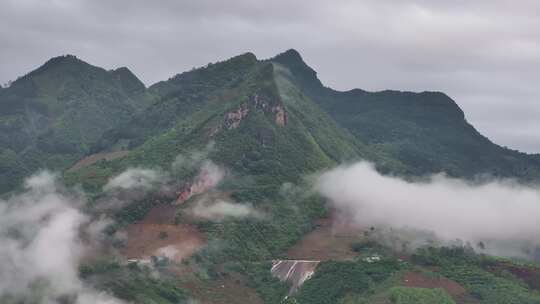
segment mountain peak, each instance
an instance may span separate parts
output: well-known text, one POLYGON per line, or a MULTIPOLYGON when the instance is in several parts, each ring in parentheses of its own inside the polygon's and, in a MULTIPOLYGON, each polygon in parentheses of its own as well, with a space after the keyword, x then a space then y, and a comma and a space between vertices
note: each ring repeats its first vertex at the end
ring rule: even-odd
POLYGON ((133 94, 143 93, 146 88, 145 86, 129 68, 125 67, 121 67, 110 71, 111 74, 118 80, 125 91, 127 93, 131 96, 133 94))
POLYGON ((85 67, 93 67, 93 66, 80 59, 74 55, 68 54, 54 57, 48 60, 41 66, 20 78, 24 79, 29 77, 36 76, 45 72, 55 70, 78 70, 85 67))
POLYGON ((293 49, 289 49, 284 52, 281 53, 274 57, 277 59, 278 58, 284 59, 285 58, 292 61, 293 60, 303 62, 303 59, 301 55, 297 50, 293 49))
POLYGON ((231 59, 238 58, 242 58, 252 60, 257 60, 257 58, 255 54, 251 52, 246 52, 244 53, 239 55, 231 58, 231 59))
POLYGON ((302 57, 298 51, 294 49, 288 49, 288 50, 277 55, 273 58, 271 60, 282 64, 291 67, 291 66, 308 68, 311 69, 304 61, 302 57))
POLYGON ((290 49, 270 59, 270 61, 280 64, 288 68, 298 80, 304 85, 315 89, 323 87, 323 86, 319 79, 318 79, 316 71, 306 64, 299 52, 294 49, 290 49))
POLYGON ((62 61, 82 61, 76 55, 70 54, 64 54, 66 55, 61 55, 54 57, 53 57, 47 62, 62 61))
POLYGON ((251 52, 247 52, 242 54, 241 54, 228 59, 227 60, 214 63, 214 65, 224 63, 227 65, 237 65, 235 64, 242 65, 247 65, 249 66, 254 64, 258 62, 256 55, 251 52))
POLYGON ((74 55, 68 54, 65 55, 57 56, 50 59, 43 64, 38 70, 41 69, 46 69, 54 67, 61 65, 82 64, 88 64, 74 55))

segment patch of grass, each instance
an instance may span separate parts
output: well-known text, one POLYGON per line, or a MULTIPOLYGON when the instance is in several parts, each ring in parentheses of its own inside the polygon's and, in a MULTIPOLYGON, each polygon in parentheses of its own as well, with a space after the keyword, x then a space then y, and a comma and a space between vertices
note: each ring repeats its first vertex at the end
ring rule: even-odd
POLYGON ((106 291, 119 298, 131 302, 145 304, 177 304, 188 303, 188 293, 176 285, 174 280, 163 278, 157 278, 151 274, 147 267, 132 264, 125 266, 110 260, 102 260, 92 264, 86 264, 80 267, 80 274, 81 278, 98 289, 106 291))
POLYGON ((390 301, 393 304, 435 304, 433 303, 442 304, 455 304, 455 301, 442 289, 415 288, 405 287, 394 287, 390 289, 389 295, 390 301))
POLYGON ((393 259, 385 259, 374 263, 346 261, 332 261, 322 262, 318 267, 314 275, 310 280, 306 281, 294 298, 300 303, 319 303, 324 304, 337 303, 349 294, 362 294, 366 295, 375 285, 380 284, 400 270, 400 266, 397 260, 393 259))
POLYGON ((461 285, 474 297, 482 303, 497 304, 540 303, 540 293, 530 289, 521 281, 504 273, 495 274, 483 269, 488 265, 496 261, 487 256, 475 254, 472 250, 460 247, 446 248, 442 248, 425 248, 420 250, 412 257, 412 261, 417 264, 436 267, 437 272, 450 279, 455 281, 461 285))

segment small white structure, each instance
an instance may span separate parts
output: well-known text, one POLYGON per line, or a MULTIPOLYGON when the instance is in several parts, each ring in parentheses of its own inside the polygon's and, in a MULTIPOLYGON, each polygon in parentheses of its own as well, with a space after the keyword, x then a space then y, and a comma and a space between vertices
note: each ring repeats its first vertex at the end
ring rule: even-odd
POLYGON ((383 258, 379 255, 371 255, 373 256, 369 256, 362 259, 364 262, 371 263, 378 262, 383 258))

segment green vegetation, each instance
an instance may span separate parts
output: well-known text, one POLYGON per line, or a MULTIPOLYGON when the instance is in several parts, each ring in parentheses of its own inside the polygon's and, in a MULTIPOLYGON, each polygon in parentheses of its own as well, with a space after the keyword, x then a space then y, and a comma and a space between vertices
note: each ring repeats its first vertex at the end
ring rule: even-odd
MULTIPOLYGON (((349 261, 343 262, 331 261, 322 263, 312 278, 305 283, 291 303, 414 303, 453 303, 459 299, 459 303, 540 303, 540 293, 536 290, 530 288, 520 279, 507 272, 493 271, 493 266, 504 264, 511 265, 510 261, 501 261, 495 258, 477 254, 465 247, 455 247, 449 248, 426 248, 420 249, 412 256, 411 263, 400 262, 384 254, 380 262, 365 263, 359 256, 358 261, 349 261), (442 277, 452 280, 464 287, 466 293, 453 300, 442 288, 419 288, 402 286, 402 275, 408 271, 418 271, 428 279, 442 277)), ((372 249, 381 245, 373 246, 364 243, 361 250, 372 249)))
MULTIPOLYGON (((211 143, 215 143, 205 156, 230 172, 218 190, 237 202, 249 203, 263 214, 262 218, 227 219, 219 222, 205 220, 191 221, 208 237, 208 244, 187 262, 197 264, 197 275, 206 280, 218 279, 234 272, 241 273, 266 303, 280 303, 290 288, 270 275, 270 261, 284 256, 284 252, 313 228, 314 220, 327 214, 323 199, 311 192, 308 176, 340 164, 365 159, 373 162, 382 173, 417 175, 443 171, 453 176, 468 177, 484 173, 530 180, 540 177, 540 158, 499 147, 481 135, 467 123, 461 110, 447 95, 433 92, 415 93, 388 91, 372 93, 359 90, 340 92, 324 87, 297 52, 290 50, 268 61, 260 61, 250 53, 180 74, 147 88, 126 68, 108 71, 89 65, 71 56, 54 58, 38 69, 14 82, 10 88, 0 89, 0 193, 15 189, 23 178, 42 167, 64 170, 64 180, 69 186, 82 185, 89 195, 88 211, 97 216, 100 211, 92 206, 103 197, 103 187, 110 178, 130 167, 153 168, 171 173, 170 187, 190 181, 197 172, 196 166, 174 171, 171 167, 177 156, 204 150, 211 143), (127 156, 109 161, 104 160, 74 171, 65 170, 82 157, 91 153, 129 149, 127 156)), ((409 266, 391 257, 388 249, 370 241, 351 246, 359 255, 355 261, 325 261, 320 264, 315 274, 288 303, 364 303, 376 296, 392 303, 454 303, 443 290, 399 287, 399 273, 409 266), (363 255, 380 254, 383 260, 371 263, 362 260, 363 255)), ((458 282, 480 303, 540 303, 540 295, 510 273, 490 271, 494 261, 464 248, 424 248, 412 256, 413 267, 434 269, 438 274, 458 282)), ((86 282, 126 300, 138 303, 183 303, 188 296, 172 280, 152 278, 147 268, 104 261, 81 268, 81 276, 86 282)), ((111 215, 115 222, 109 229, 110 234, 123 226, 141 219, 157 204, 170 202, 173 198, 154 193, 145 193, 111 215)), ((177 222, 188 221, 179 210, 177 222)))
MULTIPOLYGON (((216 143, 207 158, 230 170, 234 177, 219 187, 221 191, 230 192, 233 199, 239 202, 249 202, 264 213, 264 219, 233 219, 222 222, 200 221, 197 227, 219 246, 208 246, 192 258, 210 278, 216 278, 223 274, 222 265, 239 263, 239 271, 247 275, 263 298, 271 303, 285 295, 287 289, 274 279, 268 278, 269 274, 254 266, 281 255, 284 250, 291 246, 312 228, 313 219, 323 216, 326 212, 322 199, 309 193, 309 185, 304 185, 302 179, 309 174, 335 165, 340 161, 353 158, 362 151, 361 143, 351 144, 355 139, 341 130, 320 110, 312 109, 309 101, 282 79, 278 88, 275 81, 275 67, 272 63, 255 64, 246 55, 230 60, 246 62, 242 64, 219 63, 206 68, 186 73, 156 86, 168 92, 158 103, 164 105, 175 105, 182 99, 181 105, 188 106, 189 102, 184 95, 185 90, 177 91, 170 88, 179 80, 183 88, 191 86, 188 80, 199 82, 203 78, 213 76, 205 71, 209 69, 217 71, 234 83, 234 87, 211 85, 220 79, 207 79, 211 86, 205 94, 208 98, 192 107, 180 109, 167 126, 158 124, 132 136, 121 137, 127 133, 109 133, 107 141, 100 144, 116 145, 118 141, 128 142, 132 150, 128 156, 118 160, 100 162, 77 171, 65 173, 65 178, 69 184, 81 183, 86 190, 99 196, 101 188, 109 177, 131 166, 138 166, 167 169, 178 155, 204 149, 210 140, 216 143), (235 111, 244 106, 249 112, 236 127, 230 127, 227 114, 235 111), (276 113, 271 108, 283 107, 287 116, 285 124, 279 125, 276 121, 276 113), (213 136, 209 136, 210 130, 219 130, 213 136)), ((117 226, 140 219, 156 200, 145 198, 131 204, 116 214, 117 226)), ((150 111, 141 112, 133 121, 150 121, 157 104, 150 111)), ((174 178, 179 181, 191 178, 194 172, 186 172, 174 178)))
POLYGON ((61 170, 66 169, 83 156, 92 152, 91 147, 99 141, 104 132, 130 119, 133 114, 147 106, 152 99, 141 82, 126 68, 109 71, 88 64, 70 55, 53 58, 33 72, 17 79, 9 88, 0 90, 0 193, 11 190, 18 186, 23 178, 41 168, 61 170))
POLYGON ((250 279, 248 286, 255 289, 261 298, 266 303, 281 303, 289 290, 288 284, 281 282, 276 278, 272 276, 270 271, 272 264, 269 262, 265 263, 255 262, 253 263, 244 263, 244 272, 247 273, 250 279))
POLYGON ((435 303, 442 304, 455 304, 454 300, 442 289, 413 288, 401 287, 394 287, 390 289, 390 297, 391 303, 396 304, 431 304, 435 303))
MULTIPOLYGON (((419 175, 444 171, 452 176, 469 178, 479 174, 489 174, 500 177, 517 177, 523 180, 531 180, 540 178, 540 156, 530 155, 498 146, 482 135, 465 120, 463 112, 451 98, 441 92, 426 92, 418 93, 394 91, 369 92, 357 89, 344 92, 339 92, 323 86, 312 69, 306 65, 296 51, 291 50, 277 56, 271 60, 289 68, 295 83, 303 93, 315 102, 341 126, 349 131, 359 140, 378 153, 386 155, 395 162, 403 164, 406 174, 419 175)), ((394 166, 384 166, 384 170, 396 171, 394 166)))
POLYGON ((388 258, 375 263, 371 263, 360 261, 355 262, 351 261, 330 261, 321 263, 314 275, 310 280, 306 281, 298 293, 295 297, 298 303, 329 303, 335 303, 349 294, 366 294, 376 284, 380 284, 391 276, 401 268, 398 261, 394 259, 388 258))
POLYGON ((280 256, 283 251, 293 245, 303 235, 312 229, 311 220, 326 212, 320 199, 312 197, 295 205, 289 205, 282 203, 266 204, 269 218, 261 220, 256 219, 231 220, 220 223, 204 222, 198 227, 212 238, 223 242, 223 247, 217 252, 204 252, 207 258, 211 257, 212 262, 224 262, 232 259, 244 263, 252 261, 258 261, 271 259, 280 256))
POLYGON ((419 250, 413 257, 413 261, 421 265, 437 267, 439 273, 459 283, 474 297, 482 303, 488 303, 492 304, 503 303, 507 304, 512 303, 540 303, 540 293, 529 289, 522 281, 508 273, 492 273, 487 270, 489 265, 498 263, 494 258, 476 254, 470 249, 459 247, 453 248, 427 248, 419 250))
MULTIPOLYGON (((276 87, 274 65, 270 63, 254 64, 249 54, 231 60, 245 62, 245 64, 218 63, 207 68, 190 72, 171 79, 169 88, 179 81, 188 87, 187 80, 199 81, 208 74, 206 70, 215 70, 234 83, 234 88, 217 88, 212 94, 229 98, 205 102, 192 109, 189 116, 176 116, 172 127, 163 132, 158 130, 160 126, 141 135, 143 139, 154 131, 158 134, 146 140, 126 157, 108 162, 101 162, 74 172, 65 173, 65 177, 69 184, 81 183, 86 190, 97 194, 109 177, 131 166, 141 166, 153 168, 169 168, 177 155, 204 149, 210 140, 215 142, 214 148, 207 157, 229 170, 239 179, 227 181, 220 190, 232 193, 232 197, 239 202, 249 202, 265 212, 267 218, 263 220, 231 220, 219 223, 206 222, 198 225, 210 238, 222 241, 225 247, 217 252, 203 252, 200 259, 223 263, 229 260, 258 261, 275 257, 293 244, 306 232, 312 229, 312 220, 323 215, 326 211, 321 199, 312 195, 306 195, 309 187, 298 185, 296 194, 281 194, 284 183, 297 183, 309 174, 334 166, 341 160, 351 159, 362 151, 359 146, 349 144, 350 135, 342 135, 340 129, 322 112, 310 109, 309 101, 282 82, 281 88, 276 87), (235 128, 228 125, 227 114, 243 107, 249 112, 235 128), (276 124, 276 114, 272 108, 283 107, 288 119, 284 125, 276 124), (218 130, 213 136, 209 135, 210 130, 218 130), (299 94, 297 98, 291 98, 290 94, 299 94), (280 90, 286 91, 286 98, 280 90), (193 72, 198 76, 188 76, 193 72), (317 114, 308 115, 310 111, 317 114), (316 121, 325 125, 317 125, 316 121)), ((122 211, 120 218, 135 220, 141 218, 149 200, 144 200, 122 211)), ((168 104, 184 95, 171 89, 159 103, 168 104)), ((149 121, 148 115, 153 115, 151 111, 140 112, 140 120, 149 121)), ((190 177, 193 173, 185 173, 175 179, 182 180, 190 177)), ((132 140, 136 142, 138 138, 115 138, 115 140, 132 140)), ((219 80, 212 78, 206 81, 212 83, 219 80)), ((163 82, 159 87, 167 86, 163 82)))
POLYGON ((119 298, 127 301, 144 304, 173 304, 188 303, 188 296, 185 291, 177 287, 176 283, 170 279, 157 278, 151 274, 151 270, 145 266, 140 266, 135 263, 124 266, 113 261, 103 260, 90 265, 84 265, 80 267, 80 274, 81 278, 98 289, 106 291, 119 298))

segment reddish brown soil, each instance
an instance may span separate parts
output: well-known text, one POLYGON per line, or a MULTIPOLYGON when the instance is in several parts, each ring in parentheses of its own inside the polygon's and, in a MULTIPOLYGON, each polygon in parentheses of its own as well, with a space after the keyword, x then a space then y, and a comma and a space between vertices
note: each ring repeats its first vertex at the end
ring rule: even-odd
POLYGON ((141 259, 148 258, 153 255, 165 255, 174 260, 179 261, 190 256, 205 244, 205 236, 194 227, 188 224, 174 224, 175 207, 168 205, 158 205, 152 209, 142 221, 130 225, 126 228, 127 236, 127 242, 121 253, 129 259, 141 259))
POLYGON ((205 243, 204 236, 193 227, 183 224, 176 225, 166 224, 151 224, 138 223, 130 225, 127 229, 128 239, 126 245, 122 250, 122 254, 129 259, 140 259, 147 258, 153 255, 166 255, 175 260, 179 261, 191 255, 199 249, 205 243), (170 251, 170 256, 164 253, 170 251))
POLYGON ((152 208, 147 214, 143 220, 143 222, 149 224, 149 223, 160 224, 174 224, 174 220, 176 212, 176 207, 171 205, 165 204, 160 204, 152 208))
POLYGON ((515 265, 510 263, 502 262, 495 266, 487 267, 488 271, 496 273, 503 271, 508 271, 520 279, 527 284, 530 288, 540 290, 540 268, 523 266, 515 265))
POLYGON ((176 193, 177 198, 175 204, 179 205, 182 204, 192 197, 199 194, 206 193, 214 187, 220 181, 214 177, 206 170, 201 170, 195 178, 193 182, 189 182, 184 185, 181 190, 176 193))
POLYGON ((526 283, 531 288, 535 289, 540 290, 540 269, 536 268, 519 267, 515 266, 516 267, 510 267, 508 270, 513 274, 518 277, 526 283))
POLYGON ((402 281, 403 285, 409 287, 432 288, 441 288, 443 289, 454 298, 462 296, 466 294, 466 290, 462 286, 456 282, 441 276, 435 277, 429 277, 417 272, 408 272, 403 275, 402 281))
POLYGON ((70 168, 69 167, 68 171, 74 171, 78 170, 83 167, 88 166, 97 162, 101 160, 106 160, 108 161, 126 156, 129 152, 130 151, 118 151, 114 152, 108 152, 93 154, 84 158, 80 160, 76 163, 70 168))
POLYGON ((306 235, 296 244, 288 250, 287 255, 288 259, 298 259, 305 260, 305 259, 322 261, 327 260, 339 260, 350 259, 357 255, 351 248, 352 244, 362 240, 363 236, 363 229, 353 225, 339 215, 332 213, 329 218, 318 220, 318 227, 306 235))

